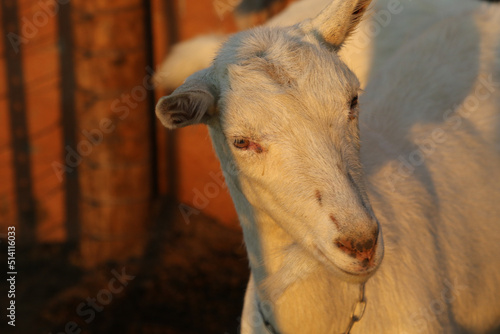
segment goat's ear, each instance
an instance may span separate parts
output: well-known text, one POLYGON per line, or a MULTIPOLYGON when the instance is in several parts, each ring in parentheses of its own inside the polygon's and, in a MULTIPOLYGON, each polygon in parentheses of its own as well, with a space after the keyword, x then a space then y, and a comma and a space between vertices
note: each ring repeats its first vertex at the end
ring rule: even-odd
POLYGON ((311 21, 309 27, 304 27, 311 33, 315 34, 319 40, 333 47, 334 49, 339 50, 349 35, 353 32, 360 21, 371 1, 372 0, 333 0, 333 2, 328 6, 315 18, 311 21))
POLYGON ((206 80, 205 76, 197 73, 186 80, 184 84, 175 90, 171 95, 160 98, 156 106, 156 115, 164 126, 170 129, 173 129, 194 124, 205 123, 215 112, 215 97, 210 85, 206 80))

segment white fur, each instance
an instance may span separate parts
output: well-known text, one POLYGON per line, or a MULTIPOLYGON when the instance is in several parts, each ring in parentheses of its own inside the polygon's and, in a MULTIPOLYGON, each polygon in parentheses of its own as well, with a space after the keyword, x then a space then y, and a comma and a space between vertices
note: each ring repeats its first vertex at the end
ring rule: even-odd
MULTIPOLYGON (((157 115, 167 127, 174 128, 200 122, 207 124, 242 225, 251 271, 242 320, 242 333, 267 333, 257 307, 259 302, 266 317, 280 333, 340 333, 345 330, 358 292, 358 283, 366 280, 367 309, 363 319, 354 326, 352 333, 489 333, 500 330, 500 54, 500 6, 460 1, 401 1, 406 9, 392 17, 391 25, 371 38, 368 56, 362 57, 366 86, 361 102, 358 133, 356 119, 350 120, 350 103, 361 85, 355 76, 335 52, 354 26, 350 14, 358 0, 335 2, 319 17, 288 28, 263 28, 237 34, 224 45, 211 67, 195 74, 170 96, 162 98, 157 107, 157 115), (346 255, 334 241, 347 238, 366 241, 379 223, 381 230, 373 262, 363 272, 358 261, 346 255), (245 151, 234 146, 241 138, 253 143, 245 151), (317 30, 330 43, 326 45, 317 38, 317 30), (392 27, 405 29, 390 33, 392 27)), ((357 38, 370 21, 365 21, 345 47, 356 53, 357 38)), ((387 8, 388 1, 377 1, 376 8, 387 8)))

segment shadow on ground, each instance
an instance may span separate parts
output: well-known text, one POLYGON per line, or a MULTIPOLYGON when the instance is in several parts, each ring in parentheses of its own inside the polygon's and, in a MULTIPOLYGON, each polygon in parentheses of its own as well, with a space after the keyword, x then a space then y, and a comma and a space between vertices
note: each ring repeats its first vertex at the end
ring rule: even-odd
MULTIPOLYGON (((176 207, 171 205, 165 207, 152 231, 152 241, 143 259, 130 259, 125 263, 109 263, 87 273, 71 264, 72 253, 67 246, 55 245, 41 245, 33 249, 17 249, 16 328, 6 325, 5 311, 1 312, 4 319, 0 322, 0 333, 96 333, 142 333, 146 334, 189 333, 211 333, 230 334, 237 333, 245 289, 249 273, 241 233, 222 226, 209 218, 201 216, 192 216, 190 225, 185 224, 176 207)), ((2 310, 6 309, 6 285, 2 279, 1 291, 2 310)), ((6 263, 5 239, 1 245, 2 264, 6 263)))

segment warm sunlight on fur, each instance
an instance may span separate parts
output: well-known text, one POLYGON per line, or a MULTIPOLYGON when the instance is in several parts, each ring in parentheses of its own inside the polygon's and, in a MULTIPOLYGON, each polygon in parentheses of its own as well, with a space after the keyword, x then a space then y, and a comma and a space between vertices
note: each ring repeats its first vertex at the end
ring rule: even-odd
POLYGON ((169 96, 163 97, 157 105, 157 116, 169 130, 197 123, 206 123, 240 219, 251 268, 242 321, 242 333, 270 333, 265 323, 279 333, 338 333, 345 332, 360 283, 366 282, 367 308, 363 319, 354 326, 352 333, 408 334, 413 333, 488 333, 500 327, 500 6, 470 1, 406 1, 378 0, 358 28, 358 23, 370 4, 370 0, 335 0, 317 16, 288 27, 272 24, 233 35, 224 43, 210 67, 197 72, 169 96))

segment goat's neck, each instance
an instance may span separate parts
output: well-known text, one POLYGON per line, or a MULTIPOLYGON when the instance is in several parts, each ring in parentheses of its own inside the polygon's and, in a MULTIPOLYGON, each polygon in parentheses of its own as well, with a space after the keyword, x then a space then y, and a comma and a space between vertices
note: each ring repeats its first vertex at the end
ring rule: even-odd
POLYGON ((264 317, 274 325, 278 326, 284 332, 294 332, 298 328, 304 329, 304 325, 310 326, 306 332, 329 333, 342 332, 348 324, 351 309, 359 290, 358 286, 345 283, 337 279, 289 236, 276 221, 263 212, 256 210, 251 214, 247 207, 238 209, 243 229, 244 236, 255 286, 255 295, 253 296, 261 306, 260 312, 264 313, 264 317))

